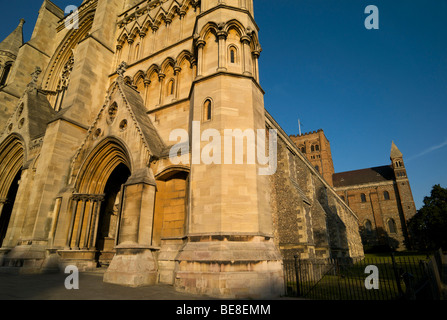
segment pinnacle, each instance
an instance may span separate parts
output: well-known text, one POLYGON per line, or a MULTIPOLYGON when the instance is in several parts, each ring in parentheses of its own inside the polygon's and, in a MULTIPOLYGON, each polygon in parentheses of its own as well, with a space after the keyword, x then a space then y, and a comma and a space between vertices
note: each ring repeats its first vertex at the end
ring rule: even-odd
POLYGON ((20 47, 23 45, 23 26, 26 20, 22 19, 21 19, 19 24, 15 30, 5 39, 0 43, 0 51, 6 51, 11 53, 15 55, 17 55, 20 47))
POLYGON ((395 144, 393 140, 392 143, 390 157, 393 158, 402 158, 403 156, 401 152, 395 144))

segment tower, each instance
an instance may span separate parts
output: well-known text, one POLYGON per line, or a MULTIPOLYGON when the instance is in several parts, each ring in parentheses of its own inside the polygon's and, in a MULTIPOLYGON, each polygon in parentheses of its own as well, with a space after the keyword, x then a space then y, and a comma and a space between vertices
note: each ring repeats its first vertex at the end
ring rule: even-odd
POLYGON ((323 130, 319 128, 319 130, 295 136, 294 135, 290 136, 292 140, 297 146, 300 151, 305 155, 310 162, 330 185, 333 186, 333 181, 332 177, 334 173, 334 168, 331 151, 330 143, 325 135, 323 130))
POLYGON ((399 202, 401 214, 401 222, 404 236, 408 242, 408 234, 406 226, 407 221, 411 218, 416 214, 416 209, 409 181, 403 159, 403 155, 393 141, 392 143, 390 155, 391 165, 393 169, 395 177, 397 192, 397 194, 400 200, 399 202))
MULTIPOLYGON (((231 297, 253 297, 274 296, 280 294, 282 283, 280 254, 273 241, 272 217, 268 203, 268 177, 258 174, 259 164, 248 164, 248 150, 244 151, 244 164, 235 164, 235 151, 227 163, 227 148, 224 156, 213 157, 212 163, 207 164, 202 161, 191 163, 191 212, 187 243, 178 257, 179 267, 176 277, 176 287, 182 290, 198 293, 231 297)), ((221 0, 201 0, 201 14, 197 21, 195 32, 195 44, 197 52, 197 77, 193 85, 191 103, 192 120, 191 129, 192 143, 200 142, 200 137, 193 136, 199 131, 212 130, 214 140, 236 130, 247 133, 247 144, 251 132, 266 128, 263 97, 264 93, 259 83, 258 58, 261 50, 258 40, 258 28, 253 19, 253 1, 221 0)), ((200 150, 204 149, 209 141, 201 141, 200 150)))

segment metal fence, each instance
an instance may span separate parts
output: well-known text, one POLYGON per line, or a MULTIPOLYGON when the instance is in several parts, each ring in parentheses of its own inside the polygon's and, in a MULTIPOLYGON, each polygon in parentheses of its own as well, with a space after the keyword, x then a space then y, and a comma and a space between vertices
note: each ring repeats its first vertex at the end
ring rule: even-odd
POLYGON ((389 257, 377 258, 371 258, 355 261, 348 259, 330 259, 313 261, 307 260, 302 260, 297 257, 293 260, 284 261, 285 292, 287 296, 291 296, 317 300, 384 300, 407 299, 433 299, 432 290, 427 271, 427 260, 414 257, 397 257, 390 255, 389 257))

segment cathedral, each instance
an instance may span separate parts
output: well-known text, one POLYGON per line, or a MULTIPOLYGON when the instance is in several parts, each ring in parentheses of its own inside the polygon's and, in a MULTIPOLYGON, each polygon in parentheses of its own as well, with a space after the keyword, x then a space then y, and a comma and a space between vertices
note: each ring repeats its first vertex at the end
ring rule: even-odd
POLYGON ((262 51, 252 0, 85 0, 72 15, 65 16, 64 11, 48 0, 43 0, 30 41, 23 42, 23 20, 0 44, 0 267, 5 271, 24 273, 58 272, 73 264, 82 271, 95 270, 104 272, 104 282, 133 287, 168 284, 180 291, 222 298, 256 298, 277 297, 284 292, 283 261, 299 255, 301 259, 317 260, 336 257, 361 258, 364 254, 359 229, 360 219, 265 109, 258 62, 262 51), (214 142, 221 135, 225 143, 235 141, 234 152, 219 153, 214 142), (270 161, 252 161, 252 145, 270 155, 270 161), (240 155, 236 152, 237 139, 241 145, 248 145, 240 155), (242 140, 236 135, 228 137, 227 132, 243 132, 242 140), (181 140, 179 132, 187 133, 191 139, 181 140), (174 146, 183 153, 173 158, 174 146), (201 151, 202 161, 196 161, 197 150, 201 151), (251 133, 258 133, 256 144, 252 138, 251 133))
POLYGON ((365 250, 400 250, 411 249, 411 240, 408 233, 407 224, 408 220, 416 214, 416 208, 404 162, 403 155, 394 142, 391 143, 390 164, 376 167, 355 170, 344 172, 335 173, 329 141, 321 128, 320 130, 290 137, 301 151, 324 178, 334 189, 340 197, 358 215, 360 231, 365 250))

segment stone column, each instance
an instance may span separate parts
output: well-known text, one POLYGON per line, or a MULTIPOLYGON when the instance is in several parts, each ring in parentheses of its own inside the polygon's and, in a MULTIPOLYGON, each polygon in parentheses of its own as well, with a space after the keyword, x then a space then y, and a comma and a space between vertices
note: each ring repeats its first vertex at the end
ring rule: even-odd
POLYGON ((251 76, 253 74, 252 73, 249 67, 250 67, 250 60, 249 62, 250 56, 250 41, 251 41, 250 37, 246 36, 244 36, 241 38, 242 48, 242 52, 243 70, 243 74, 251 76))
POLYGON ((252 52, 252 54, 254 58, 254 67, 253 65, 255 79, 259 82, 259 61, 260 51, 255 50, 257 51, 252 52))
POLYGON ((82 202, 82 208, 80 213, 80 217, 79 217, 77 233, 76 238, 74 250, 78 250, 80 249, 80 244, 82 228, 84 220, 85 211, 86 207, 86 204, 88 200, 88 197, 84 195, 80 197, 80 201, 82 202))
POLYGON ((90 232, 92 224, 93 212, 95 205, 96 207, 96 202, 93 197, 89 197, 89 203, 90 201, 88 216, 86 228, 84 235, 84 239, 82 247, 83 250, 85 250, 89 249, 89 244, 90 232))
POLYGON ((203 76, 202 71, 203 73, 203 49, 206 44, 206 42, 202 40, 198 40, 200 41, 197 41, 198 54, 197 69, 197 77, 199 77, 203 76))
POLYGON ((71 246, 72 236, 73 236, 73 232, 76 216, 78 205, 80 200, 77 196, 73 196, 72 201, 74 202, 73 205, 72 215, 70 225, 68 230, 68 234, 65 248, 66 250, 70 250, 71 246))
POLYGON ((101 205, 102 201, 104 201, 104 196, 102 195, 95 198, 95 204, 92 218, 92 222, 93 224, 90 233, 88 246, 89 250, 91 249, 95 249, 97 233, 99 221, 99 217, 101 205))
POLYGON ((128 41, 128 46, 129 44, 128 48, 129 48, 127 61, 132 62, 133 62, 132 56, 133 54, 133 47, 134 39, 132 38, 130 38, 126 41, 128 41))
POLYGON ((195 80, 197 76, 197 60, 195 58, 191 58, 191 66, 193 71, 193 75, 194 79, 192 80, 195 80))
POLYGON ((217 34, 218 40, 218 55, 219 53, 218 62, 218 67, 217 71, 225 71, 227 70, 226 65, 227 60, 226 57, 226 44, 227 32, 223 31, 219 31, 217 34))
POLYGON ((160 72, 158 75, 159 79, 160 86, 159 95, 159 105, 160 107, 163 103, 163 92, 164 80, 166 76, 166 75, 160 72))
POLYGON ((174 85, 175 85, 174 92, 174 101, 177 101, 179 96, 179 74, 182 70, 177 64, 174 69, 175 82, 174 85))
POLYGON ((164 48, 168 46, 171 40, 171 32, 170 27, 172 20, 168 18, 166 20, 166 29, 167 35, 164 40, 165 40, 164 47, 164 48))
POLYGON ((154 53, 155 51, 155 34, 158 29, 158 26, 152 26, 152 49, 150 53, 154 53))
POLYGON ((150 78, 149 80, 148 75, 145 75, 144 82, 145 92, 144 97, 144 101, 145 105, 146 105, 148 98, 149 87, 151 83, 150 78))
POLYGON ((141 31, 140 34, 140 40, 141 38, 140 44, 140 48, 139 59, 145 57, 145 43, 146 35, 146 31, 141 31))
POLYGON ((123 188, 123 202, 121 212, 118 234, 118 244, 116 247, 116 253, 107 271, 104 276, 104 282, 134 287, 152 285, 156 283, 158 274, 158 269, 154 253, 155 248, 151 247, 152 239, 152 231, 156 188, 155 181, 152 183, 148 181, 147 177, 135 176, 130 178, 123 188))
POLYGON ((185 14, 186 16, 186 11, 182 10, 179 11, 180 26, 179 39, 183 39, 184 19, 185 14))

